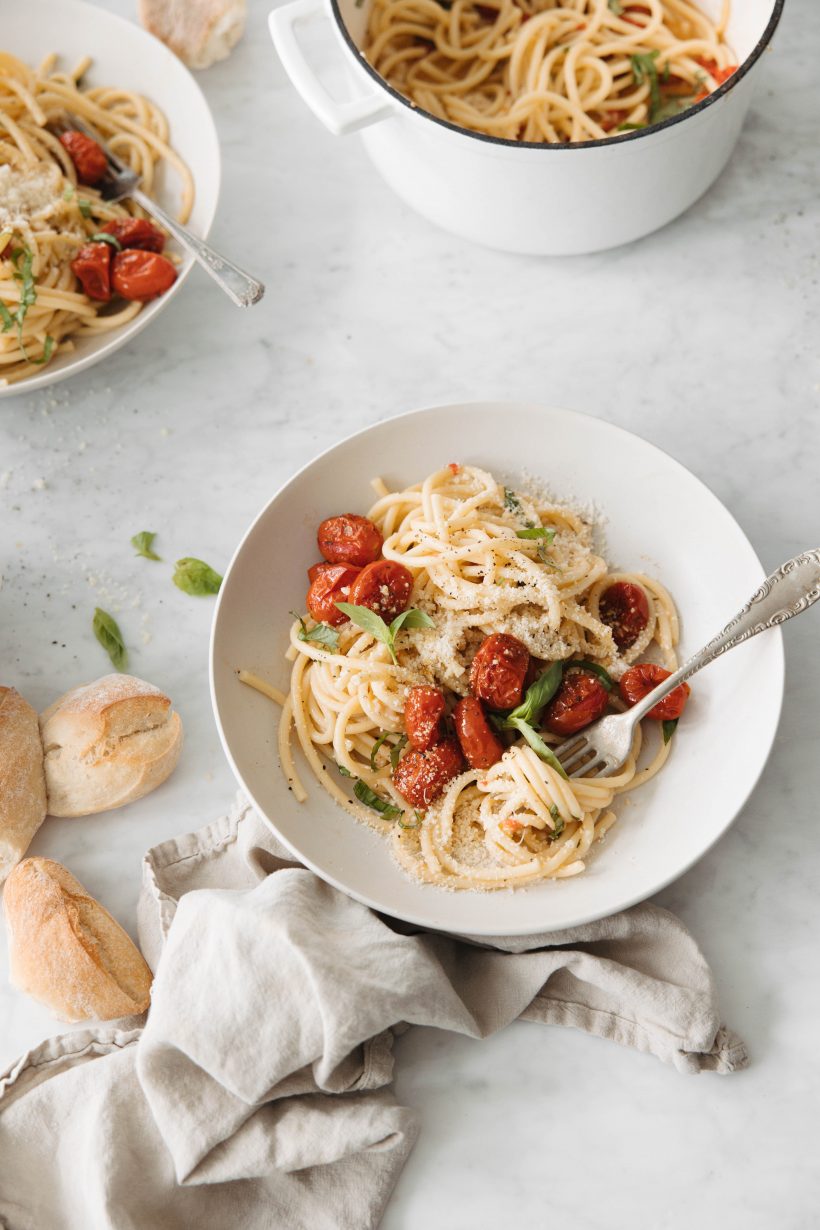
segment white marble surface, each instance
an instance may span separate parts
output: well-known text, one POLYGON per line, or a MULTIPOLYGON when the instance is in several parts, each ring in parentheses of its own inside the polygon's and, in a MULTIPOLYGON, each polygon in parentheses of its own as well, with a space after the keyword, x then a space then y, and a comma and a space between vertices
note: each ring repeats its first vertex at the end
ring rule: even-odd
MULTIPOLYGON (((738 518, 768 566, 818 540, 820 353, 818 346, 818 60, 820 12, 811 0, 790 0, 765 81, 734 159, 717 185, 687 216, 641 244, 589 258, 532 261, 477 249, 439 232, 404 208, 374 174, 356 138, 333 139, 309 116, 286 82, 266 37, 266 4, 253 2, 248 36, 230 60, 201 76, 223 142, 225 189, 213 239, 268 281, 266 300, 249 314, 234 310, 198 272, 158 324, 106 364, 68 383, 0 404, 0 674, 39 707, 108 666, 89 628, 95 603, 115 611, 133 652, 133 671, 166 687, 184 715, 188 742, 181 766, 166 787, 126 810, 82 821, 47 820, 32 849, 64 861, 132 931, 142 850, 217 815, 234 790, 211 717, 207 686, 207 643, 212 604, 177 592, 165 567, 133 558, 127 540, 139 528, 157 529, 161 555, 194 554, 222 567, 251 517, 279 484, 316 452, 354 429, 414 406, 474 397, 519 397, 579 408, 635 430, 669 451, 707 482, 738 518)), ((778 744, 755 795, 726 839, 659 900, 685 917, 712 960, 727 1021, 748 1039, 753 1066, 733 1077, 681 1077, 656 1061, 580 1035, 522 1024, 483 1044, 418 1029, 398 1043, 398 1095, 421 1110, 424 1130, 384 1220, 387 1230, 501 1225, 670 1230, 806 1230, 817 1225, 820 1176, 816 1166, 819 990, 817 957, 820 617, 812 613, 787 629, 787 693, 778 744)), ((44 1011, 7 986, 4 952, 0 959, 0 1065, 57 1028, 44 1011)), ((683 518, 680 549, 696 551, 683 518)), ((131 0, 108 0, 109 6, 130 15, 131 0)))

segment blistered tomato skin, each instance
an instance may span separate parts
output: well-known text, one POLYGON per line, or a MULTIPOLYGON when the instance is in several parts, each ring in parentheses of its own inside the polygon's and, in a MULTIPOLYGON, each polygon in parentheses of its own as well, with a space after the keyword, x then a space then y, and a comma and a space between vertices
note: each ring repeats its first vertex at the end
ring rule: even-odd
POLYGON ((165 257, 157 253, 134 249, 127 249, 115 254, 112 261, 112 286, 114 291, 125 299, 132 301, 146 302, 167 291, 177 278, 177 272, 173 264, 165 257))
POLYGON ((446 708, 446 702, 443 694, 438 688, 426 686, 416 686, 409 690, 405 703, 404 714, 405 728, 410 745, 415 750, 426 751, 442 739, 442 721, 446 708))
POLYGON ((579 671, 566 672, 557 692, 544 710, 543 724, 546 729, 556 735, 569 736, 586 727, 603 715, 608 706, 609 694, 599 679, 591 673, 579 671))
POLYGON ((336 626, 344 622, 347 617, 336 606, 336 602, 348 600, 351 587, 359 573, 359 569, 346 564, 333 565, 327 563, 313 566, 309 571, 311 583, 307 593, 306 604, 307 610, 315 620, 336 626))
POLYGON ((66 131, 58 138, 68 153, 74 165, 79 182, 86 185, 95 185, 105 177, 108 168, 106 156, 99 143, 79 131, 66 131))
POLYGON ((129 217, 115 219, 107 223, 101 228, 103 233, 109 234, 116 238, 123 249, 138 249, 161 253, 165 243, 165 237, 161 231, 148 220, 140 218, 129 217))
POLYGON ((470 684, 473 694, 494 709, 512 708, 520 703, 530 661, 529 651, 516 637, 497 632, 487 637, 479 648, 472 662, 470 674, 470 684))
POLYGON ((392 781, 396 789, 413 808, 424 810, 438 798, 450 781, 462 772, 464 764, 459 744, 451 738, 438 743, 425 752, 413 750, 403 756, 393 774, 392 781))
POLYGON ((105 242, 84 244, 71 263, 71 269, 80 282, 84 293, 90 298, 107 303, 111 298, 111 247, 105 242))
POLYGON ((463 753, 471 768, 487 769, 500 760, 504 752, 504 747, 490 727, 480 701, 474 697, 467 697, 460 700, 454 710, 453 716, 459 742, 463 753))
MULTIPOLYGON (((669 677, 671 672, 653 663, 639 663, 627 670, 620 680, 619 689, 621 698, 631 707, 641 700, 659 684, 669 677)), ((650 710, 647 716, 662 721, 674 720, 680 717, 686 705, 691 690, 688 684, 684 682, 650 710)))
POLYGON ((413 586, 413 575, 406 567, 393 561, 385 560, 378 560, 362 568, 350 590, 349 602, 355 605, 363 606, 375 612, 388 624, 408 606, 413 586))
POLYGON ((610 627, 618 650, 622 652, 630 648, 639 638, 648 624, 650 611, 647 596, 642 587, 630 582, 615 582, 604 591, 599 601, 599 614, 601 621, 610 627))
POLYGON ((383 539, 378 527, 367 518, 356 514, 348 513, 328 518, 320 524, 317 534, 317 539, 319 550, 326 560, 334 563, 346 561, 362 567, 377 560, 381 554, 383 539))

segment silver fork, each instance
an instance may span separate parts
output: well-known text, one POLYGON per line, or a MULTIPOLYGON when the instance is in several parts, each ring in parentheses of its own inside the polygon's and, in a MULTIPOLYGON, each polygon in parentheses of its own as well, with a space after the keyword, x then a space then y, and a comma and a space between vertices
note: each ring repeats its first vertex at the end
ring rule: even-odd
POLYGON ((176 239, 210 275, 236 305, 246 307, 255 304, 263 297, 265 289, 263 284, 246 273, 177 221, 139 188, 140 176, 113 154, 101 136, 91 127, 72 115, 64 124, 52 126, 57 134, 72 129, 82 132, 98 143, 105 153, 108 163, 108 174, 98 187, 105 201, 117 202, 127 197, 135 201, 176 239))
POLYGON ((645 697, 625 713, 605 717, 552 749, 569 777, 611 776, 626 762, 631 750, 635 726, 651 709, 679 685, 728 650, 757 634, 780 624, 806 610, 820 598, 820 549, 805 552, 786 562, 768 577, 736 617, 711 641, 645 697))

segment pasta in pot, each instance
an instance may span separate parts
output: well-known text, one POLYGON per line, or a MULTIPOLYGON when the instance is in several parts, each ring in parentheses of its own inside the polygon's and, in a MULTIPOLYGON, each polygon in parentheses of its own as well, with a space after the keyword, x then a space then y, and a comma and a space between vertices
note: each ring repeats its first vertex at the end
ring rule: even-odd
POLYGON ((583 142, 625 133, 660 122, 707 96, 738 68, 724 35, 728 14, 728 0, 717 23, 687 0, 373 0, 363 52, 368 62, 393 87, 429 115, 491 137, 539 143, 583 142))
POLYGON ((629 761, 614 777, 567 779, 550 748, 609 708, 635 703, 622 684, 646 671, 664 674, 677 668, 678 618, 664 586, 644 575, 612 572, 594 547, 592 523, 574 509, 539 496, 514 492, 477 467, 451 464, 405 490, 390 492, 379 479, 366 524, 377 532, 363 566, 332 562, 361 539, 363 518, 350 514, 327 521, 330 561, 311 567, 308 616, 295 619, 290 634, 291 679, 286 695, 245 670, 239 678, 283 704, 278 751, 290 787, 299 802, 308 797, 292 754, 295 740, 314 776, 333 799, 359 819, 391 835, 398 860, 413 876, 452 888, 501 888, 582 873, 590 847, 614 824, 613 800, 658 773, 670 752, 672 727, 653 722, 650 756, 641 756, 644 734, 639 726, 629 761), (373 614, 390 599, 390 568, 412 574, 412 596, 391 624, 373 614), (314 604, 325 578, 338 587, 320 613, 314 604), (367 590, 368 569, 387 579, 381 589, 367 590), (651 650, 662 664, 640 661, 651 650))

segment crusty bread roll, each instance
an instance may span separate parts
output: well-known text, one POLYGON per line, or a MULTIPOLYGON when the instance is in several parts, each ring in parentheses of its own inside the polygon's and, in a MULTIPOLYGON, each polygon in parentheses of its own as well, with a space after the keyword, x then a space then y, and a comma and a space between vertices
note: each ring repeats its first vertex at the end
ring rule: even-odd
POLYGON ((96 1018, 106 1020, 142 1012, 149 1006, 152 974, 140 952, 124 930, 63 865, 48 859, 28 858, 19 863, 9 876, 3 893, 8 932, 11 982, 50 1008, 57 1017, 70 1022, 96 1018))
POLYGON ((112 674, 63 694, 40 718, 46 780, 48 813, 55 816, 74 817, 105 811, 140 798, 161 784, 176 767, 182 744, 182 725, 178 714, 172 712, 170 699, 155 687, 127 674, 112 674))
POLYGON ((14 688, 0 687, 0 884, 21 859, 46 815, 46 791, 43 767, 43 753, 36 713, 14 688))
POLYGON ((190 68, 203 69, 226 57, 239 40, 244 30, 246 15, 246 0, 139 0, 139 18, 143 26, 167 45, 190 68))

